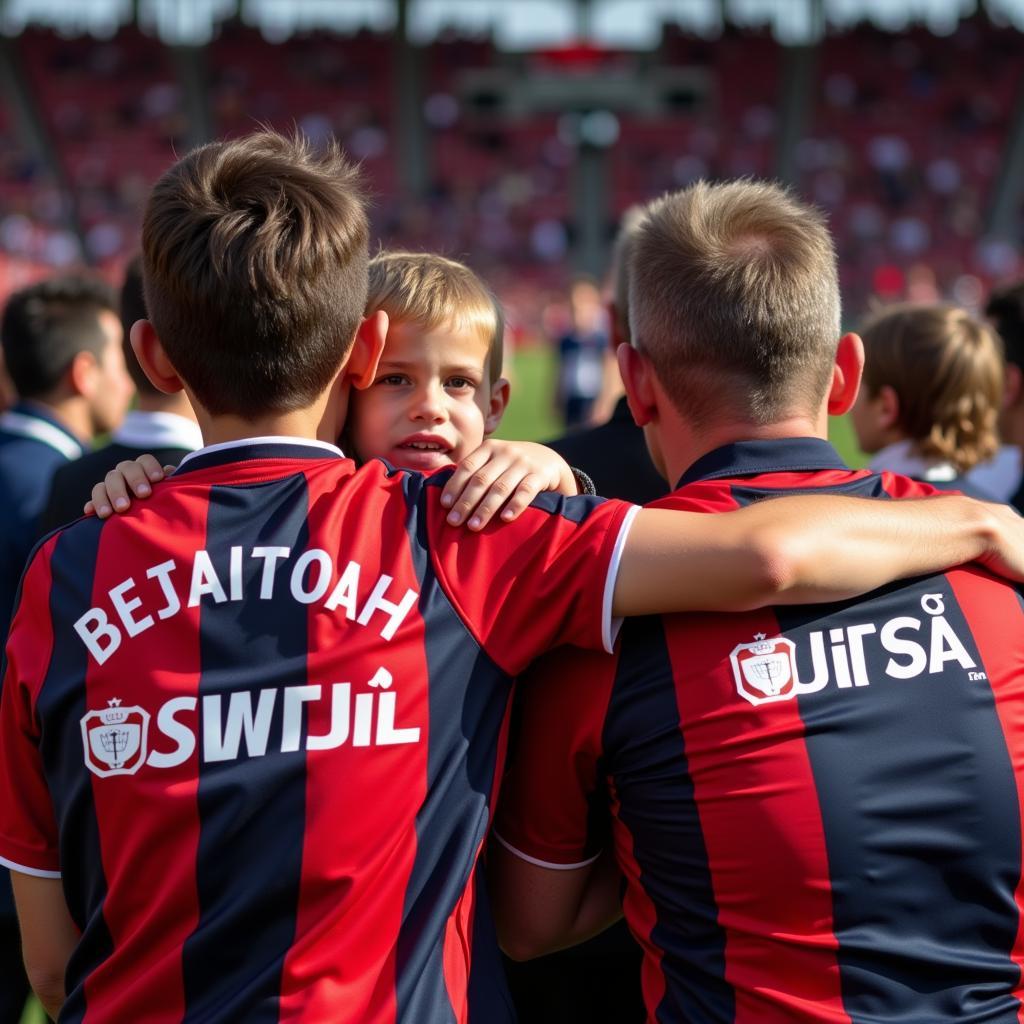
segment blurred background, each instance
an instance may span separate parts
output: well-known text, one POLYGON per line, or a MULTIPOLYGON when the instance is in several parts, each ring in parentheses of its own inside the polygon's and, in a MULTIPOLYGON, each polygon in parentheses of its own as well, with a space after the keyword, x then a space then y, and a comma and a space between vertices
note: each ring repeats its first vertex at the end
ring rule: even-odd
MULTIPOLYGON (((875 300, 948 298, 976 311, 993 285, 1024 274, 1024 0, 8 0, 0 3, 0 296, 56 269, 88 264, 115 280, 134 250, 147 188, 178 153, 209 139, 240 135, 263 123, 323 140, 335 135, 365 170, 374 194, 375 244, 439 251, 469 263, 489 281, 507 308, 514 391, 504 435, 543 440, 562 429, 556 391, 559 339, 584 328, 599 348, 606 331, 599 294, 620 216, 632 205, 701 178, 762 177, 783 180, 828 212, 840 253, 846 323, 853 327, 875 300)), ((607 417, 615 396, 611 377, 595 391, 588 419, 607 417)), ((838 442, 855 462, 860 458, 840 424, 838 442)))

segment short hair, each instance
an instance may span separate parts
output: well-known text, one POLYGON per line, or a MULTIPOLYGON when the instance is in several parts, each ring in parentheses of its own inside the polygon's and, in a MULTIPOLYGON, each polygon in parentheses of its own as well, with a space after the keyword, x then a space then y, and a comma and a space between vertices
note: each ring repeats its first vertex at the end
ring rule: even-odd
POLYGON ((5 365, 19 397, 31 399, 46 396, 54 390, 78 353, 86 351, 100 359, 108 340, 100 322, 101 313, 108 312, 117 315, 118 308, 113 289, 100 279, 82 273, 51 278, 15 292, 5 306, 0 327, 5 365))
POLYGON ((866 354, 863 385, 873 398, 884 385, 893 388, 899 401, 899 427, 921 456, 950 462, 962 473, 994 456, 999 446, 997 424, 1002 401, 1004 374, 1002 345, 996 331, 963 309, 950 304, 919 305, 903 304, 886 307, 865 325, 862 334, 866 354))
POLYGON ((299 135, 291 139, 270 131, 260 131, 238 140, 208 144, 191 151, 157 180, 147 205, 142 228, 143 277, 146 309, 171 362, 204 407, 212 414, 234 414, 244 419, 307 407, 331 383, 352 343, 366 304, 368 229, 360 174, 333 142, 319 151, 299 135))
POLYGON ((369 284, 366 314, 382 309, 394 321, 412 323, 430 331, 450 325, 456 330, 475 333, 489 345, 488 361, 490 383, 494 384, 502 376, 504 319, 499 301, 486 284, 467 265, 436 254, 398 251, 385 251, 372 258, 369 265, 369 284))
POLYGON ((760 425, 772 422, 793 409, 814 409, 826 394, 840 334, 840 302, 835 250, 822 215, 775 184, 745 180, 718 184, 698 183, 653 202, 636 232, 630 259, 630 324, 633 343, 649 356, 659 380, 679 410, 691 420, 719 418, 724 408, 760 425))
POLYGON ((126 266, 120 293, 120 313, 123 332, 123 350, 126 367, 139 393, 151 396, 160 395, 159 391, 149 380, 138 361, 130 342, 130 331, 136 321, 147 318, 143 283, 141 253, 132 258, 126 266))
POLYGON ((609 273, 611 296, 616 329, 620 338, 627 342, 631 339, 629 320, 629 277, 630 257, 637 231, 646 213, 646 208, 638 203, 627 209, 620 219, 619 228, 612 246, 609 273))
POLYGON ((985 307, 985 314, 993 324, 1003 342, 1006 361, 1024 370, 1024 281, 1019 281, 993 290, 985 307))

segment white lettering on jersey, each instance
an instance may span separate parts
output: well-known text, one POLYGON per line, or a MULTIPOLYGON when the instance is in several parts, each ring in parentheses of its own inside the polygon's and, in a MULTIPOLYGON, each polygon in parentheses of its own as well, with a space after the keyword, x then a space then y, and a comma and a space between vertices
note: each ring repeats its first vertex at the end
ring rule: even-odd
MULTIPOLYGON (((419 593, 414 589, 396 590, 394 578, 385 573, 364 582, 361 564, 350 560, 341 569, 327 550, 313 548, 300 553, 281 546, 254 546, 247 559, 259 562, 247 585, 245 572, 246 554, 241 546, 231 546, 227 564, 218 572, 208 551, 197 549, 190 565, 181 566, 172 558, 144 570, 129 576, 106 593, 109 607, 98 605, 86 611, 74 624, 74 629, 97 664, 104 664, 120 647, 124 638, 133 639, 156 625, 177 615, 183 607, 194 608, 205 602, 219 604, 249 600, 291 599, 304 606, 320 605, 327 612, 341 612, 348 621, 373 628, 383 640, 390 641, 417 604, 419 593), (282 574, 288 585, 277 588, 278 568, 291 561, 282 574)), ((950 659, 949 640, 936 657, 950 659)), ((361 741, 365 733, 352 721, 361 741)))
MULTIPOLYGON (((828 629, 827 642, 824 630, 811 631, 808 639, 813 678, 807 681, 800 679, 794 642, 786 638, 767 639, 765 634, 757 634, 753 642, 736 645, 730 656, 737 692, 750 703, 756 705, 787 700, 799 695, 822 691, 831 681, 842 690, 869 686, 871 681, 865 650, 870 638, 877 636, 877 644, 888 656, 884 671, 888 677, 900 680, 912 679, 921 675, 942 673, 948 663, 955 663, 965 670, 977 669, 975 662, 945 616, 944 600, 940 593, 922 596, 921 607, 928 617, 924 620, 913 616, 897 616, 879 626, 869 623, 828 629)), ((969 672, 968 677, 973 680, 985 678, 984 673, 969 672)))
POLYGON ((361 691, 354 694, 351 682, 339 682, 326 687, 316 683, 203 696, 201 702, 194 696, 178 696, 164 702, 155 713, 153 743, 147 743, 151 715, 141 707, 120 707, 120 701, 111 701, 106 708, 89 712, 81 719, 86 766, 99 777, 137 773, 141 767, 172 770, 188 761, 198 752, 202 763, 214 763, 266 756, 273 748, 283 753, 332 750, 349 743, 354 747, 367 748, 419 744, 422 729, 398 724, 400 716, 393 675, 381 666, 361 691), (330 703, 330 730, 325 734, 313 734, 308 727, 310 709, 325 700, 330 703), (274 727, 277 710, 281 722, 279 743, 274 727))

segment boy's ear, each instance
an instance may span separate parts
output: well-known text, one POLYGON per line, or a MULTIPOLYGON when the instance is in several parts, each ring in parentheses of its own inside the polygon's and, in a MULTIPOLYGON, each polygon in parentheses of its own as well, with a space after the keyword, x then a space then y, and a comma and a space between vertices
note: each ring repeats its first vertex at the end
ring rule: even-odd
POLYGON ((145 319, 140 319, 133 324, 130 331, 130 342, 134 353, 146 376, 157 390, 166 394, 171 394, 181 391, 184 387, 184 383, 173 366, 151 322, 145 319))
POLYGON ((384 349, 389 322, 387 313, 382 310, 377 310, 364 318, 358 328, 353 345, 343 371, 343 376, 356 388, 362 390, 371 386, 376 375, 378 365, 384 349))
POLYGON ((827 402, 827 411, 830 416, 841 416, 848 412, 855 403, 863 373, 865 357, 863 342, 859 335, 852 333, 842 335, 837 348, 832 379, 827 402))
POLYGON ((484 432, 485 436, 489 436, 499 427, 509 400, 510 392, 510 383, 506 378, 501 378, 492 385, 488 411, 485 416, 484 432))
POLYGON ((656 419, 657 401, 653 384, 653 368, 645 356, 629 343, 622 343, 616 350, 616 356, 630 411, 637 426, 642 427, 656 419))

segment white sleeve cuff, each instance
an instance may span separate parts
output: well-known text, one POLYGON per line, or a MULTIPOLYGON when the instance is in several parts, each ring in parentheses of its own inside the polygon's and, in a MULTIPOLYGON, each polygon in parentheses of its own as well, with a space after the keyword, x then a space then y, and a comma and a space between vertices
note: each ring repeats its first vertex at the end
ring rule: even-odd
POLYGON ((502 846, 521 859, 531 864, 545 869, 562 871, 575 870, 591 865, 600 857, 601 852, 581 862, 568 864, 547 862, 531 856, 519 850, 502 838, 500 834, 492 830, 492 834, 502 846))
POLYGON ((12 871, 31 876, 42 878, 57 879, 61 878, 61 872, 57 871, 50 871, 28 867, 17 863, 0 856, 0 865, 6 867, 12 871))
POLYGON ((604 589, 602 612, 602 641, 604 649, 607 653, 612 653, 622 622, 622 618, 612 618, 612 611, 614 592, 622 555, 627 537, 634 520, 640 510, 640 506, 632 506, 623 518, 610 561, 604 589))

